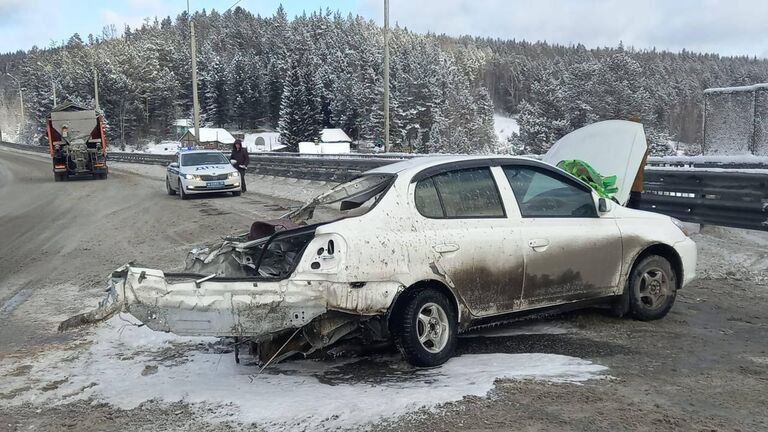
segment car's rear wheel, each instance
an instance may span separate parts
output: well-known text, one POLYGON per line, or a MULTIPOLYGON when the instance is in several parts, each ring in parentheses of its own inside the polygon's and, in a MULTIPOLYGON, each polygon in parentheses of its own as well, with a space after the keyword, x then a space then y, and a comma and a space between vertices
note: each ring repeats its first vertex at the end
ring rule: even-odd
POLYGON ((432 367, 442 364, 452 357, 456 348, 457 320, 456 313, 449 300, 443 293, 431 288, 420 288, 404 293, 398 308, 392 318, 391 329, 395 343, 407 361, 416 366, 432 367))
POLYGON ((170 187, 170 182, 168 177, 166 177, 166 186, 167 194, 170 195, 176 195, 176 191, 172 189, 171 185, 170 187))
POLYGON ((179 180, 178 187, 178 192, 182 200, 187 200, 189 199, 189 195, 184 192, 183 184, 182 184, 181 180, 179 180))
POLYGON ((666 258, 656 255, 651 255, 642 259, 634 268, 630 277, 629 291, 630 311, 634 318, 645 321, 660 319, 667 315, 674 303, 677 289, 677 276, 670 263, 666 258))

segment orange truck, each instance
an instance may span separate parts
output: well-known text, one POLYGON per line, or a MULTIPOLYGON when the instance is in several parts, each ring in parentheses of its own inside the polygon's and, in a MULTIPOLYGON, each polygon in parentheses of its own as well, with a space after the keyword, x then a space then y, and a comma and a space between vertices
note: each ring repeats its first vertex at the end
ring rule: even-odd
POLYGON ((47 120, 47 134, 55 181, 63 181, 73 177, 88 176, 100 179, 106 179, 108 174, 107 159, 107 142, 104 130, 103 117, 94 110, 83 108, 68 102, 54 108, 47 120))

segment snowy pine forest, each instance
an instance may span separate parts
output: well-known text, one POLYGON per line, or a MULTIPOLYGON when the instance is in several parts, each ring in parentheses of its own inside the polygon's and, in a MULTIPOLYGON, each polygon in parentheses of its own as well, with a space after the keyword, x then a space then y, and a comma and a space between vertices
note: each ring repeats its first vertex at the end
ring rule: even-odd
MULTIPOLYGON (((644 122, 657 154, 668 153, 667 140, 698 143, 702 140, 703 89, 768 82, 768 60, 686 52, 676 53, 618 47, 588 49, 581 45, 567 46, 546 43, 415 33, 397 26, 391 34, 391 111, 390 136, 395 150, 419 152, 484 153, 543 153, 556 139, 581 126, 603 119, 632 119, 644 122), (498 143, 493 126, 494 112, 518 116, 520 133, 498 143)), ((197 36, 199 91, 203 125, 239 130, 280 130, 283 143, 294 148, 299 141, 313 141, 324 127, 341 128, 357 141, 380 142, 383 135, 383 30, 369 19, 326 11, 307 13, 291 20, 281 7, 270 17, 257 16, 239 6, 223 14, 216 11, 193 13, 197 36)), ((36 142, 43 132, 43 121, 52 107, 52 86, 56 86, 59 103, 65 99, 93 107, 93 69, 99 74, 100 104, 107 121, 107 132, 113 144, 132 144, 172 138, 173 120, 192 117, 189 17, 186 12, 174 17, 147 19, 141 28, 105 28, 101 35, 75 35, 59 45, 0 55, 0 68, 18 77, 24 89, 25 126, 18 141, 36 142)), ((15 82, 0 78, 0 125, 5 133, 18 123, 18 91, 15 82)))

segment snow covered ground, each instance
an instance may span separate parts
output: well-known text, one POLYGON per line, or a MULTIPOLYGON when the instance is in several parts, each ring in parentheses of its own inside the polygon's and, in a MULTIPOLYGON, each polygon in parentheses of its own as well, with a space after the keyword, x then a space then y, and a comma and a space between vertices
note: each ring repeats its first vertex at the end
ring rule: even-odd
MULTIPOLYGON (((211 421, 236 421, 258 424, 269 430, 335 430, 339 428, 356 429, 369 423, 392 418, 423 408, 429 408, 470 395, 484 397, 493 388, 495 379, 532 379, 553 382, 576 383, 605 376, 607 368, 579 358, 552 354, 469 354, 454 358, 440 368, 414 369, 398 357, 349 358, 332 361, 292 361, 270 367, 261 374, 255 365, 235 364, 232 354, 217 353, 213 338, 184 338, 155 332, 132 324, 129 316, 119 316, 95 329, 89 348, 48 352, 18 361, 0 360, 0 394, 15 394, 14 398, 5 401, 0 398, 0 404, 60 404, 89 399, 109 404, 122 409, 132 409, 147 401, 170 403, 181 401, 204 407, 211 421)), ((546 326, 521 324, 512 332, 518 334, 552 333, 552 329, 546 326)), ((567 331, 558 327, 555 332, 567 331)))
POLYGON ((494 114, 494 128, 498 138, 499 142, 506 142, 507 138, 514 133, 519 133, 520 128, 517 122, 517 116, 515 115, 510 117, 500 114, 494 114))
POLYGON ((763 285, 768 285, 768 232, 713 226, 703 226, 700 232, 691 236, 697 245, 699 259, 697 267, 698 277, 705 279, 730 279, 750 281, 763 285))

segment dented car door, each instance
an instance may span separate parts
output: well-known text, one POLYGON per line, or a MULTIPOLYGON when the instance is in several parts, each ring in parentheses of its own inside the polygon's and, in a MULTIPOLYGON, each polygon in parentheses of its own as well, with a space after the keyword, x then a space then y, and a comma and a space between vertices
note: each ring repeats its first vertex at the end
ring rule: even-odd
POLYGON ((486 316, 511 311, 515 302, 520 300, 523 277, 523 252, 520 246, 520 230, 510 224, 497 184, 490 167, 486 162, 484 166, 447 170, 419 179, 414 186, 415 207, 420 217, 420 234, 425 236, 433 257, 432 268, 437 277, 443 279, 454 288, 474 316, 486 316))
POLYGON ((517 308, 528 309, 610 295, 617 293, 622 261, 622 247, 620 234, 614 219, 609 217, 600 217, 595 204, 595 199, 589 187, 562 173, 538 166, 508 165, 503 168, 518 205, 522 236, 521 240, 525 258, 525 271, 522 299, 517 308))

